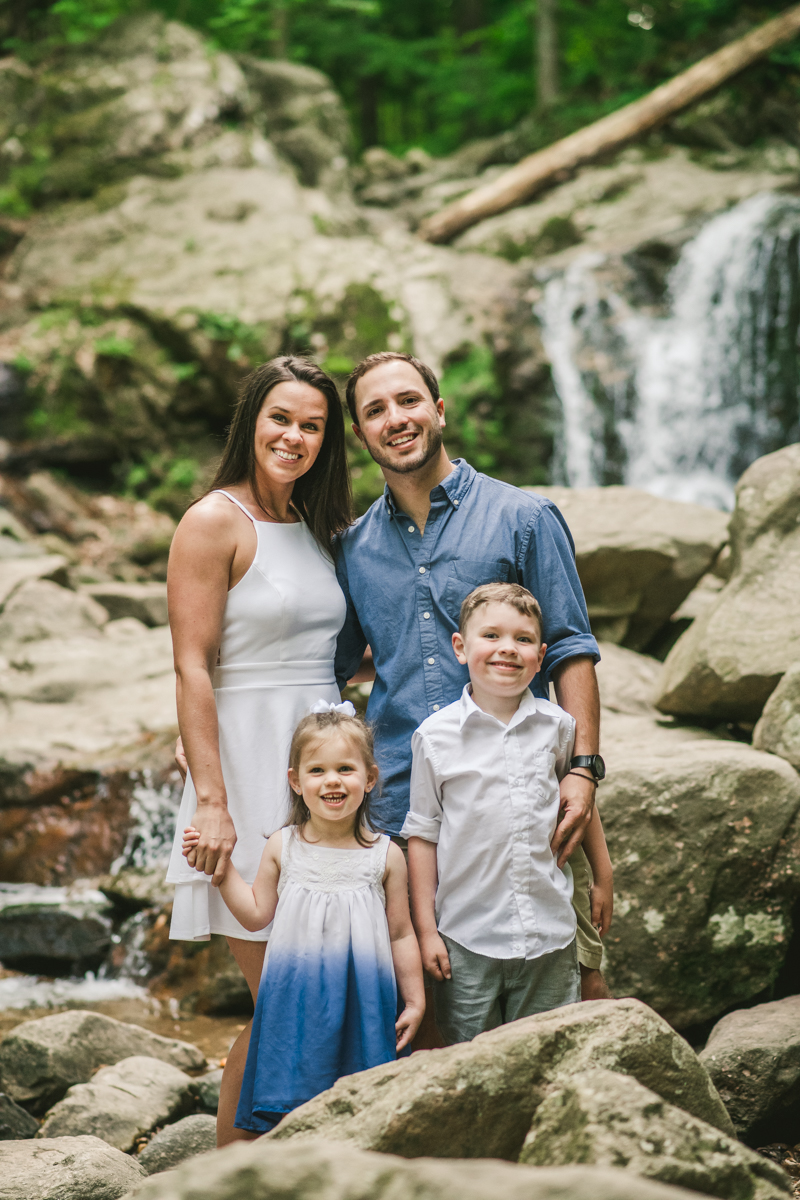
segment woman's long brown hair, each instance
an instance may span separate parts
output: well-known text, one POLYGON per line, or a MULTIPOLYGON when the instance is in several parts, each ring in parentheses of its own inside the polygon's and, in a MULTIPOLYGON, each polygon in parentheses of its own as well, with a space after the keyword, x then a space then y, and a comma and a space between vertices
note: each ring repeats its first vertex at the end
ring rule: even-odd
POLYGON ((322 445, 313 466, 294 483, 292 503, 322 547, 330 554, 334 535, 352 523, 352 492, 346 457, 343 409, 336 385, 330 377, 308 360, 292 356, 282 356, 260 366, 244 380, 228 432, 223 454, 209 491, 248 482, 257 503, 261 502, 256 476, 255 431, 258 416, 270 391, 281 382, 302 382, 320 391, 327 401, 327 416, 322 445))

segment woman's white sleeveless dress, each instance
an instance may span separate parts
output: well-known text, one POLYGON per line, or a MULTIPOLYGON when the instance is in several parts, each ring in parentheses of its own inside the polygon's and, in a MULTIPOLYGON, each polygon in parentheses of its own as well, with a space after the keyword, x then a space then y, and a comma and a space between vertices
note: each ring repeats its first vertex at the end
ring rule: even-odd
MULTIPOLYGON (((330 556, 326 555, 304 522, 282 524, 256 520, 230 493, 224 492, 253 521, 258 545, 252 566, 227 595, 214 689, 218 718, 220 755, 228 806, 238 838, 231 859, 246 882, 253 883, 267 838, 287 820, 289 810, 288 761, 290 741, 296 725, 318 699, 339 702, 334 673, 336 639, 345 619, 346 605, 330 556)), ((207 940, 212 932, 252 941, 266 941, 269 928, 255 933, 245 930, 229 911, 210 879, 191 868, 181 853, 182 834, 196 811, 196 793, 189 775, 183 793, 167 877, 175 889, 170 938, 180 940, 207 940)))

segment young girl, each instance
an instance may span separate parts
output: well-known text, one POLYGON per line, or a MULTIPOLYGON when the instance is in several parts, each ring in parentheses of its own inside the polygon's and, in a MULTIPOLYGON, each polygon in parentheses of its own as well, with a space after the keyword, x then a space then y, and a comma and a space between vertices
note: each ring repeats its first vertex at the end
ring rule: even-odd
MULTIPOLYGON (((289 778, 294 800, 289 825, 269 837, 252 888, 230 863, 219 888, 226 906, 247 930, 261 930, 274 918, 259 991, 235 1126, 259 1134, 269 1131, 288 1112, 333 1085, 338 1078, 392 1060, 411 1041, 421 1021, 425 1005, 420 954, 409 914, 406 865, 401 850, 385 835, 375 835, 369 821, 369 795, 378 779, 371 734, 349 703, 334 705, 321 700, 296 728, 291 744, 289 778), (397 985, 406 1006, 397 1018, 397 985)), ((189 826, 184 834, 184 855, 197 843, 197 831, 189 826)))

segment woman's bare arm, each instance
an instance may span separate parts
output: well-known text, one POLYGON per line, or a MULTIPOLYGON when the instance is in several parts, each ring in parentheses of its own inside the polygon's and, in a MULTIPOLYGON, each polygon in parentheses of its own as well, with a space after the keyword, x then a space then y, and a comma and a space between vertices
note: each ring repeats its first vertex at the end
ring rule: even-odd
POLYGON ((215 885, 222 879, 237 837, 227 809, 227 799, 220 760, 218 725, 212 678, 219 650, 222 621, 228 591, 249 568, 255 553, 256 536, 251 522, 227 498, 209 495, 187 512, 177 530, 171 548, 168 575, 168 597, 177 685, 178 718, 182 740, 197 795, 197 810, 193 819, 201 837, 187 861, 198 869, 214 876, 215 885))

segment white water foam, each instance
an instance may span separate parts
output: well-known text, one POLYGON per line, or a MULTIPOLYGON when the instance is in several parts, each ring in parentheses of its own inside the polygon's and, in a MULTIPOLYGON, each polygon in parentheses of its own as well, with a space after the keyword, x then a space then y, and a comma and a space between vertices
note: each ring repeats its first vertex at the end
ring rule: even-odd
POLYGON ((51 1008, 120 1000, 152 1000, 148 992, 129 978, 109 979, 96 977, 90 972, 85 977, 50 980, 33 976, 17 975, 0 978, 0 1010, 36 1008, 51 1008))

